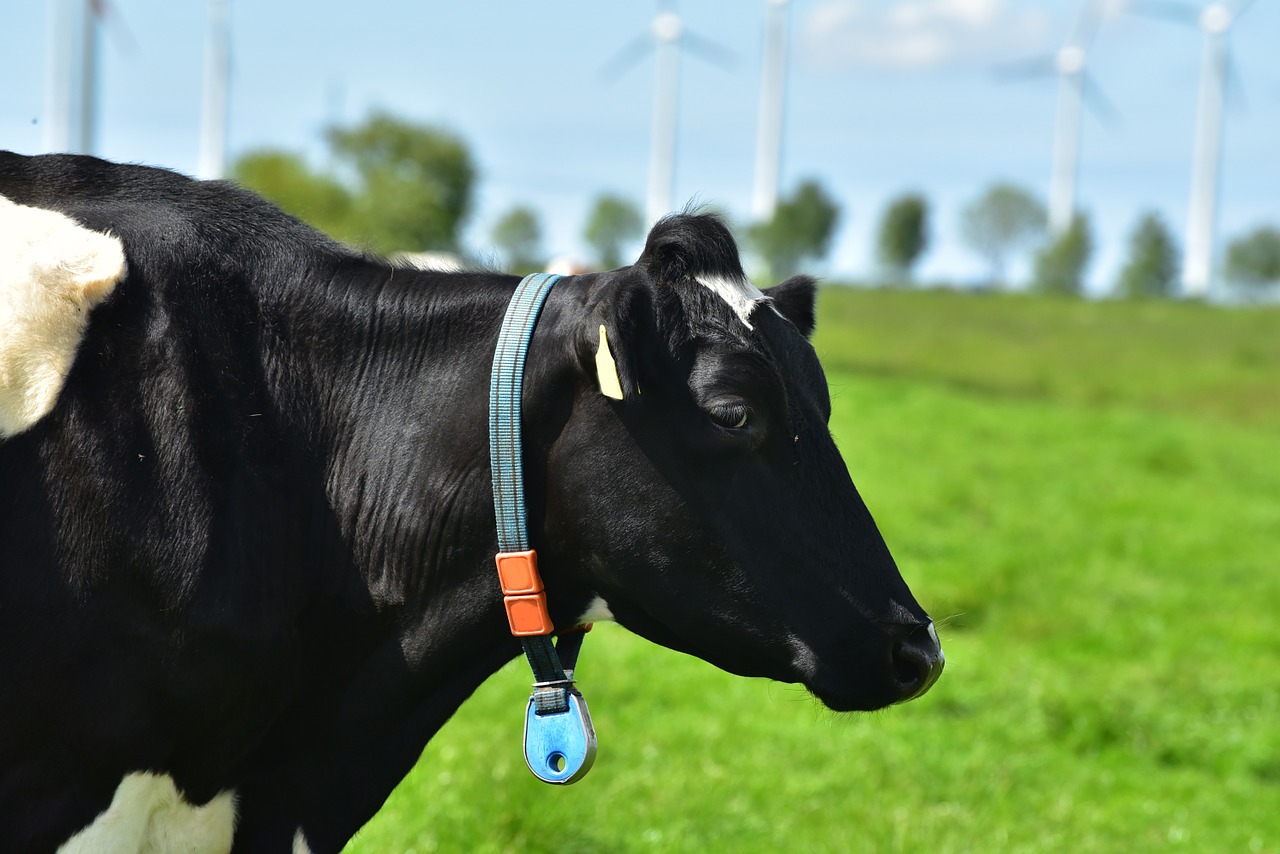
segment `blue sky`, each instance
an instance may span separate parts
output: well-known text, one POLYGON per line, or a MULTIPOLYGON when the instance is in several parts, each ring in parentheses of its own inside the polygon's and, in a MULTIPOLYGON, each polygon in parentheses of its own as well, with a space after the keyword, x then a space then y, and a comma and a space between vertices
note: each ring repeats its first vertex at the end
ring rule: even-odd
MULTIPOLYGON (((229 140, 231 155, 264 145, 298 150, 322 165, 321 131, 328 122, 355 122, 375 107, 450 128, 469 141, 481 171, 476 210, 467 231, 468 243, 483 253, 493 221, 514 204, 530 204, 543 218, 547 254, 584 254, 579 237, 590 200, 602 190, 619 192, 644 203, 654 67, 647 59, 610 85, 597 70, 650 24, 654 2, 487 2, 232 0, 233 62, 229 140)), ((782 174, 784 192, 806 177, 818 178, 842 204, 843 214, 833 255, 815 271, 835 278, 869 272, 875 228, 887 200, 906 189, 924 192, 934 205, 934 245, 921 268, 924 278, 968 281, 982 277, 984 267, 958 237, 958 211, 993 180, 1010 180, 1046 196, 1057 85, 1052 79, 1000 82, 991 71, 996 64, 1050 53, 1066 36, 1077 4, 1012 0, 792 0, 791 63, 782 174)), ((1122 118, 1113 128, 1085 117, 1079 190, 1080 204, 1092 216, 1100 249, 1090 275, 1096 290, 1110 285, 1139 212, 1159 211, 1178 235, 1185 225, 1201 40, 1197 30, 1119 14, 1106 21, 1092 49, 1091 71, 1122 118)), ((206 7, 196 0, 112 0, 121 22, 104 40, 99 154, 109 158, 195 171, 206 7)), ((685 26, 737 53, 738 62, 728 70, 686 57, 682 73, 676 200, 696 199, 722 207, 740 221, 749 218, 764 12, 764 0, 678 0, 685 26)), ((1246 95, 1227 113, 1220 231, 1229 237, 1263 222, 1280 223, 1280 1, 1257 0, 1236 25, 1231 45, 1246 95)), ((36 0, 2 0, 0 21, 0 145, 30 154, 41 151, 49 10, 36 0)))

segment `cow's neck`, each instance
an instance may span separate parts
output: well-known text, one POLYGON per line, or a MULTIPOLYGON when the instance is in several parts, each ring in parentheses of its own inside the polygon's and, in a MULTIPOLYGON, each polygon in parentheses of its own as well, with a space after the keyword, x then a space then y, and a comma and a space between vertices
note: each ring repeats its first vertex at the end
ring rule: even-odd
MULTIPOLYGON (((488 645, 488 630, 505 626, 494 584, 492 558, 496 547, 488 457, 488 389, 494 342, 516 279, 502 276, 439 276, 369 265, 349 274, 330 288, 321 306, 307 305, 306 322, 290 344, 296 371, 310 387, 302 398, 312 410, 295 413, 324 460, 326 497, 350 551, 352 566, 374 612, 414 616, 413 621, 488 645)), ((538 434, 526 437, 527 457, 540 458, 535 449, 548 445, 568 414, 563 378, 573 347, 560 345, 569 333, 576 294, 569 288, 549 299, 531 354, 526 388, 539 387, 525 421, 538 425, 538 434)), ((542 472, 527 472, 530 484, 539 483, 542 472)), ((501 632, 491 642, 511 643, 501 632)))

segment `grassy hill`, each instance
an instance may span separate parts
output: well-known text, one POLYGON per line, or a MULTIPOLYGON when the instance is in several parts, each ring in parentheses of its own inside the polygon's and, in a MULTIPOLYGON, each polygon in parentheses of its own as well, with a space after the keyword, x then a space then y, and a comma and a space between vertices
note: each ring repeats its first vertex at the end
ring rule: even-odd
POLYGON ((1114 406, 1198 417, 1222 423, 1280 427, 1280 309, 1224 309, 1193 303, 1161 301, 1102 302, 1023 296, 978 296, 955 292, 866 291, 831 287, 824 290, 816 342, 828 370, 854 370, 860 375, 908 379, 993 397, 1041 400, 1074 407, 1099 408, 1114 406))
POLYGON ((912 589, 937 620, 948 658, 946 674, 926 699, 874 715, 832 716, 796 687, 739 679, 604 625, 589 637, 579 672, 602 741, 597 765, 585 781, 562 791, 532 780, 518 753, 527 674, 518 662, 488 682, 440 735, 351 851, 691 852, 1280 851, 1280 414, 1280 310, 1220 310, 1192 304, 1133 304, 827 288, 815 344, 828 370, 834 405, 832 430, 912 589))

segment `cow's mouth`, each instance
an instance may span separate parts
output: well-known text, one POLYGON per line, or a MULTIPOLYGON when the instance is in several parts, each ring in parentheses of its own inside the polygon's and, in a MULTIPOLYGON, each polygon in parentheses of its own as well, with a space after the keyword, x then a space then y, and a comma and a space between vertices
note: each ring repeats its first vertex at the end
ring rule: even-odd
POLYGON ((830 687, 815 683, 806 685, 809 691, 830 710, 840 713, 876 711, 903 701, 894 697, 890 691, 873 689, 860 691, 832 689, 830 687))
POLYGON ((837 712, 872 711, 919 698, 929 691, 939 678, 945 665, 945 658, 932 623, 928 622, 917 627, 895 642, 886 655, 883 665, 872 672, 862 671, 855 675, 841 669, 823 667, 808 647, 793 642, 796 653, 792 666, 804 675, 801 680, 811 693, 832 710, 837 712))

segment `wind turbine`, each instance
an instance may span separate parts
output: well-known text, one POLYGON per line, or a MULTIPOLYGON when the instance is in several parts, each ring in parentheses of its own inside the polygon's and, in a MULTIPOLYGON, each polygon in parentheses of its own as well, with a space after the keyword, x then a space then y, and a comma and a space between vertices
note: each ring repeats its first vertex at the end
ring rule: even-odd
POLYGON ((224 177, 230 67, 230 0, 209 0, 205 57, 200 139, 197 170, 197 176, 206 180, 224 177))
POLYGON ((781 165, 781 154, 787 68, 789 0, 766 0, 766 14, 764 52, 760 97, 752 209, 753 216, 758 222, 771 219, 776 207, 781 165))
POLYGON ((1007 76, 1025 77, 1055 75, 1059 81, 1049 193, 1049 229, 1052 236, 1059 236, 1069 228, 1075 216, 1079 163, 1082 107, 1088 106, 1106 123, 1114 122, 1117 114, 1088 73, 1089 52, 1106 11, 1106 0, 1085 0, 1078 13, 1072 29, 1063 45, 1052 55, 1005 67, 1001 72, 1007 76))
POLYGON ((1217 243, 1217 213, 1220 191, 1222 137, 1224 132, 1224 114, 1230 78, 1238 77, 1230 57, 1229 38, 1231 29, 1253 0, 1216 0, 1200 8, 1165 0, 1134 0, 1131 9, 1134 13, 1148 17, 1163 18, 1197 28, 1202 33, 1204 46, 1195 125, 1191 185, 1182 275, 1183 295, 1190 297, 1202 297, 1208 294, 1214 281, 1217 243))
POLYGON ((1196 22, 1204 37, 1204 51, 1196 122, 1191 187, 1184 257, 1183 286, 1185 296, 1200 297, 1209 292, 1214 276, 1222 140, 1224 128, 1224 107, 1231 65, 1229 55, 1229 33, 1234 24, 1252 0, 1238 0, 1232 4, 1218 0, 1202 8, 1196 22))
POLYGON ((601 73, 607 78, 617 78, 651 51, 656 52, 656 74, 652 124, 649 172, 646 196, 646 220, 650 225, 670 211, 673 192, 677 128, 680 56, 682 49, 687 49, 721 66, 732 60, 732 54, 714 43, 688 31, 677 13, 666 4, 660 3, 658 11, 651 23, 649 31, 636 37, 602 68, 601 73))
POLYGON ((1079 163, 1082 106, 1087 103, 1106 121, 1114 121, 1116 114, 1087 72, 1088 52, 1096 36, 1105 12, 1105 0, 1087 0, 1081 7, 1071 34, 1055 56, 1055 65, 1060 80, 1049 199, 1049 232, 1055 237, 1064 233, 1070 226, 1075 216, 1079 163))

